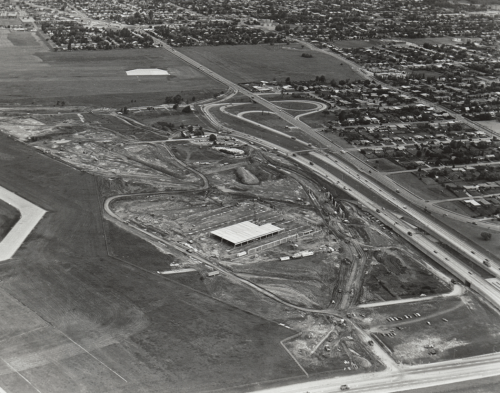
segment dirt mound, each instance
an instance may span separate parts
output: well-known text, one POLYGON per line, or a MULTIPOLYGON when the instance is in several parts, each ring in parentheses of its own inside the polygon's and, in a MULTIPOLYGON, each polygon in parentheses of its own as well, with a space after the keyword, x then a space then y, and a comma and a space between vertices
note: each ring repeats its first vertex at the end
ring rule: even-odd
POLYGON ((259 184, 259 179, 254 175, 243 167, 240 167, 236 169, 236 173, 241 183, 249 185, 255 185, 259 184))

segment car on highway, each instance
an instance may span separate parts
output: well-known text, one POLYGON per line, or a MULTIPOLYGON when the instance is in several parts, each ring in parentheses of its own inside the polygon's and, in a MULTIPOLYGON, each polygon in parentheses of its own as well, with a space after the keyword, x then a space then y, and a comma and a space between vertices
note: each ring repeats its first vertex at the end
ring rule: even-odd
POLYGON ((314 163, 310 161, 309 163, 310 165, 314 165, 314 163))

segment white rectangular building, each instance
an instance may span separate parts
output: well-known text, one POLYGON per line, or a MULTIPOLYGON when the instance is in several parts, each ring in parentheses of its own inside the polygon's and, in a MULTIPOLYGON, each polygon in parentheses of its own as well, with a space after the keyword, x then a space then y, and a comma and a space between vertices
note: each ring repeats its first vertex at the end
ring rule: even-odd
POLYGON ((274 235, 284 230, 272 224, 257 225, 249 221, 245 221, 240 223, 216 230, 211 232, 212 235, 222 240, 224 240, 230 243, 234 246, 238 246, 255 240, 274 235))

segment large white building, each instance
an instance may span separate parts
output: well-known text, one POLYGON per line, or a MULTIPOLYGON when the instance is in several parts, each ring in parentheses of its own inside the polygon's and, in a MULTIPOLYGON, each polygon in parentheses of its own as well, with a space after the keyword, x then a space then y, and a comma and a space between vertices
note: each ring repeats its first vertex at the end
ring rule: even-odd
POLYGON ((234 246, 239 246, 252 241, 261 239, 262 238, 274 235, 284 230, 272 224, 257 225, 249 221, 245 221, 240 223, 219 229, 211 232, 212 235, 233 245, 234 246))

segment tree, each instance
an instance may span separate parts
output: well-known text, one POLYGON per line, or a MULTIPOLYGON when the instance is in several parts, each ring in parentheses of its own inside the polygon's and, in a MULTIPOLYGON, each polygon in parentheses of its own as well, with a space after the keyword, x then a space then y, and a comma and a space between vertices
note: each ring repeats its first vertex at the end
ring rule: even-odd
POLYGON ((182 101, 182 97, 178 94, 174 97, 173 98, 173 102, 176 104, 180 104, 182 101))
POLYGON ((173 109, 176 110, 179 106, 180 105, 176 103, 173 105, 173 109))
POLYGON ((490 240, 492 236, 492 234, 488 232, 481 232, 481 236, 483 240, 490 240))
POLYGON ((285 80, 286 85, 287 84, 290 84, 291 82, 290 76, 289 78, 288 76, 285 80))
POLYGON ((211 142, 215 142, 217 140, 217 136, 214 134, 210 134, 209 137, 209 141, 211 142))

